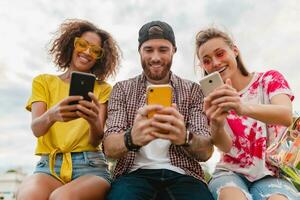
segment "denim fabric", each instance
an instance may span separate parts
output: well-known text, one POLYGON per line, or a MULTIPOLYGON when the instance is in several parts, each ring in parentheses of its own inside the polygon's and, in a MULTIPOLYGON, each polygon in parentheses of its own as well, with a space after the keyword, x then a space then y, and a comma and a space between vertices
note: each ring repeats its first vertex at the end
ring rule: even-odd
POLYGON ((208 186, 213 195, 214 199, 218 200, 218 196, 221 189, 225 187, 235 187, 240 188, 245 195, 249 200, 265 200, 273 194, 280 194, 286 197, 290 200, 296 200, 300 199, 300 194, 292 184, 286 180, 274 177, 268 176, 253 182, 251 182, 241 175, 233 172, 218 170, 213 174, 213 178, 210 181, 208 186))
MULTIPOLYGON (((75 153, 71 153, 72 159, 72 180, 84 175, 95 175, 105 179, 106 180, 107 180, 110 184, 111 180, 110 174, 108 170, 108 165, 104 155, 102 152, 73 152, 75 153)), ((34 173, 45 173, 51 175, 49 166, 49 162, 48 155, 42 155, 36 166, 34 173)), ((54 168, 55 171, 58 176, 60 175, 60 170, 62 162, 62 154, 58 153, 56 157, 56 160, 54 168)))
POLYGON ((164 169, 139 169, 130 173, 119 177, 112 183, 112 187, 110 192, 108 195, 107 200, 139 200, 137 199, 146 200, 177 200, 189 200, 194 199, 209 200, 213 200, 213 198, 207 187, 207 185, 201 181, 191 176, 183 175, 176 172, 164 169))

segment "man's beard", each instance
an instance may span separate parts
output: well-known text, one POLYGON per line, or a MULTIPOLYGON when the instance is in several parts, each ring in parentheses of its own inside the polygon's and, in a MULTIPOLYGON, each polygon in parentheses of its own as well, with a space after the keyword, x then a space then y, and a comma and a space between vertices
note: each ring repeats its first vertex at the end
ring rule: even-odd
POLYGON ((164 79, 168 74, 170 70, 172 64, 172 60, 171 58, 170 62, 166 63, 167 64, 163 66, 163 70, 159 73, 153 74, 149 68, 151 68, 146 64, 145 60, 143 60, 141 61, 142 67, 146 76, 152 80, 158 81, 164 79))

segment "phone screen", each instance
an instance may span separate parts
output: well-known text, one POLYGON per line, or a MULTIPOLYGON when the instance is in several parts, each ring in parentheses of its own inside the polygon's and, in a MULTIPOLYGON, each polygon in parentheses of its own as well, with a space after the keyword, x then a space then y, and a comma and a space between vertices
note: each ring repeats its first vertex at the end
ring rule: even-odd
MULTIPOLYGON (((77 72, 72 72, 71 79, 69 94, 69 96, 81 96, 85 99, 83 100, 91 101, 91 99, 88 95, 88 92, 93 92, 94 88, 95 81, 96 79, 95 75, 89 73, 77 72)), ((69 104, 76 104, 79 102, 72 102, 69 104)))

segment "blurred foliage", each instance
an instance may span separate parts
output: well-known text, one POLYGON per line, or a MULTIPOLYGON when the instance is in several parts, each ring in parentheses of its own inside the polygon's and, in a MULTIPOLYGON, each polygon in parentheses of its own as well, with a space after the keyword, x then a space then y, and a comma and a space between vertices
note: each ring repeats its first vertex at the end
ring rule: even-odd
POLYGON ((5 172, 8 173, 14 173, 19 171, 16 169, 9 169, 5 172))

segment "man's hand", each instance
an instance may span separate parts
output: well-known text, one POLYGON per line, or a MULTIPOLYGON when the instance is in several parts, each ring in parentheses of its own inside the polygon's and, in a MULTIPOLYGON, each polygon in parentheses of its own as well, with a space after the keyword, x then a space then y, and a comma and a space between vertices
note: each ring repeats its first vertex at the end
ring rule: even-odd
POLYGON ((152 111, 160 111, 163 107, 159 105, 144 105, 146 106, 140 108, 137 112, 132 129, 131 134, 133 144, 140 146, 144 146, 156 138, 153 134, 150 133, 154 132, 159 130, 151 125, 153 120, 154 119, 148 119, 148 113, 152 111))
POLYGON ((152 126, 158 130, 159 131, 152 131, 151 135, 157 138, 165 139, 170 140, 173 144, 177 145, 181 145, 185 143, 186 137, 186 128, 183 115, 181 115, 177 109, 176 104, 172 104, 172 107, 168 107, 161 109, 158 113, 153 116, 153 121, 151 122, 151 126, 152 126))

